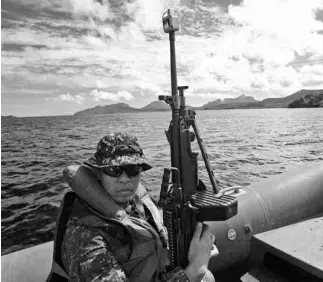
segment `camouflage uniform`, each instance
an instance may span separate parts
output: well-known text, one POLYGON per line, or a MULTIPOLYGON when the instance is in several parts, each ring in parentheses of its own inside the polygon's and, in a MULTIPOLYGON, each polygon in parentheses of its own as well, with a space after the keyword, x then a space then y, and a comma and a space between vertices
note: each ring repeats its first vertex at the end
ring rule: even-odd
MULTIPOLYGON (((101 232, 110 232, 101 228, 103 219, 95 215, 80 201, 76 200, 72 215, 68 222, 62 246, 62 259, 65 269, 70 276, 71 280, 76 282, 83 281, 101 282, 106 281, 128 281, 126 274, 112 252, 111 247, 103 237, 101 232)), ((184 271, 180 268, 176 268, 170 272, 162 274, 159 279, 162 281, 189 281, 184 271)), ((145 217, 149 223, 153 222, 151 218, 146 218, 144 209, 139 201, 132 201, 126 210, 129 215, 140 218, 145 217)), ((208 271, 202 281, 209 282, 214 281, 213 275, 208 271)), ((111 236, 111 241, 117 240, 111 236)))
MULTIPOLYGON (((129 280, 125 272, 113 251, 129 245, 126 236, 116 236, 115 229, 112 223, 108 224, 101 216, 94 212, 86 203, 79 199, 77 199, 74 204, 72 212, 65 229, 65 234, 61 245, 62 261, 64 268, 70 277, 71 281, 90 281, 94 282, 113 281, 127 281, 129 280)), ((140 165, 144 172, 152 167, 146 161, 144 154, 136 138, 126 134, 117 133, 108 135, 102 138, 98 144, 97 151, 94 156, 84 162, 87 165, 96 168, 103 168, 112 166, 129 165, 140 165)), ((126 213, 130 216, 146 220, 157 231, 156 224, 145 209, 139 197, 135 197, 125 209, 126 213)), ((177 268, 167 273, 158 274, 159 281, 189 281, 184 269, 177 268)), ((203 281, 208 282, 213 282, 214 278, 211 272, 207 271, 203 281)), ((162 242, 168 238, 160 238, 162 242)))

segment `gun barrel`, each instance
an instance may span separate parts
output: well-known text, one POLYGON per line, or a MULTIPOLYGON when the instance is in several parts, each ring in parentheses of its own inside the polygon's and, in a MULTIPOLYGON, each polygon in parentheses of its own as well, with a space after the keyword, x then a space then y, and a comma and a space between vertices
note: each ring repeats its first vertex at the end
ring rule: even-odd
MULTIPOLYGON (((175 32, 179 30, 178 23, 176 19, 172 17, 169 8, 163 17, 163 21, 164 31, 169 34, 170 48, 170 55, 171 77, 171 86, 172 98, 170 103, 172 110, 172 125, 170 133, 170 139, 169 139, 171 147, 171 161, 172 167, 175 167, 181 170, 181 161, 180 154, 181 150, 180 143, 177 141, 180 140, 180 103, 178 94, 177 83, 176 57, 175 48, 175 32)), ((173 170, 172 175, 172 182, 178 185, 181 183, 177 181, 173 170)))
MULTIPOLYGON (((176 97, 175 102, 177 99, 177 78, 176 61, 175 42, 175 33, 176 32, 172 31, 169 33, 170 49, 170 55, 171 73, 171 84, 172 96, 175 97, 176 97)), ((177 103, 176 108, 179 109, 179 103, 177 103)))

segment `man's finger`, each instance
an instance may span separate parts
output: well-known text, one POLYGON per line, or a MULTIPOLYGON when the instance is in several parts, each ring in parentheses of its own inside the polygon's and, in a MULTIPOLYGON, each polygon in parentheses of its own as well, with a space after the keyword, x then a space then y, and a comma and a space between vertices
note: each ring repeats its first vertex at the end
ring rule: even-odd
POLYGON ((215 235, 211 233, 209 233, 212 241, 214 244, 215 240, 215 235))
POLYGON ((201 236, 208 236, 210 233, 210 226, 206 224, 203 223, 202 228, 202 232, 201 236))
POLYGON ((216 256, 220 253, 219 252, 215 244, 213 244, 212 249, 210 253, 210 257, 216 256))
POLYGON ((202 230, 203 225, 202 224, 201 222, 197 222, 193 237, 194 239, 198 239, 199 240, 201 236, 202 230))

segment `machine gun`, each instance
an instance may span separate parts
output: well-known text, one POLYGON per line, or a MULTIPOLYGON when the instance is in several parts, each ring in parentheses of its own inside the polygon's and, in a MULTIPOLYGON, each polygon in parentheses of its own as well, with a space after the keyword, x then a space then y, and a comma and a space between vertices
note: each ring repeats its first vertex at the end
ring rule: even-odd
POLYGON ((185 101, 184 90, 188 89, 188 86, 177 86, 177 78, 175 48, 175 32, 179 30, 178 20, 171 15, 170 8, 163 15, 162 20, 164 32, 169 34, 170 48, 171 80, 171 96, 159 96, 159 99, 164 101, 171 106, 172 114, 172 119, 168 129, 165 133, 171 149, 171 168, 165 168, 161 187, 159 204, 163 209, 163 220, 168 232, 168 255, 170 262, 170 269, 177 266, 186 267, 188 263, 187 258, 190 244, 195 228, 197 222, 226 220, 237 214, 237 200, 235 197, 221 193, 216 183, 203 142, 198 130, 195 118, 196 114, 194 110, 188 108, 185 101), (196 138, 209 176, 213 191, 209 191, 204 184, 198 177, 198 152, 192 152, 191 144, 196 138), (170 184, 170 175, 172 175, 172 181, 170 184))

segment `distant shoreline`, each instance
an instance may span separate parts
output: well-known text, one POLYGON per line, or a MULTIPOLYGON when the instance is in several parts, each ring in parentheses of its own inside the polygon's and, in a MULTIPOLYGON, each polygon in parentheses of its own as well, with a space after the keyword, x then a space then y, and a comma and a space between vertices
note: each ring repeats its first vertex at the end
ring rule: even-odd
MULTIPOLYGON (((222 100, 218 99, 199 107, 188 106, 196 111, 213 110, 222 110, 245 109, 249 110, 256 109, 293 108, 312 108, 323 107, 323 90, 305 90, 303 89, 293 94, 280 98, 269 98, 259 101, 250 96, 241 95, 241 96, 222 100)), ((64 115, 41 116, 25 116, 28 117, 59 117, 63 116, 72 117, 79 117, 84 116, 86 117, 96 115, 129 113, 152 112, 162 112, 171 111, 171 107, 163 101, 154 101, 141 108, 134 108, 125 103, 119 103, 102 106, 98 106, 79 111, 69 115, 63 114, 64 115)), ((13 115, 2 115, 1 118, 6 119, 21 118, 13 115)))
MULTIPOLYGON (((290 110, 301 109, 316 109, 319 107, 313 107, 309 108, 309 107, 289 108, 283 107, 279 107, 275 108, 242 108, 212 109, 193 109, 198 112, 203 111, 219 111, 240 110, 259 110, 278 109, 286 109, 290 110)), ((1 119, 13 119, 32 118, 60 118, 65 117, 76 118, 89 117, 87 116, 74 116, 74 114, 70 114, 70 115, 65 114, 63 115, 54 115, 42 116, 44 115, 38 116, 1 116, 1 119)), ((109 113, 94 115, 92 116, 101 116, 108 115, 123 114, 142 113, 167 112, 167 110, 159 110, 155 111, 145 111, 127 112, 109 113)))
MULTIPOLYGON (((222 100, 220 99, 208 103, 200 107, 190 107, 196 110, 210 110, 233 109, 252 109, 275 108, 289 108, 291 104, 294 107, 307 107, 314 106, 312 107, 323 106, 323 90, 308 90, 302 89, 302 90, 282 98, 268 98, 261 101, 256 100, 254 97, 250 96, 241 95, 235 98, 230 98, 222 100)), ((145 112, 170 111, 170 106, 163 101, 154 101, 142 108, 134 108, 125 103, 119 103, 103 106, 97 106, 93 108, 90 108, 74 113, 74 116, 87 116, 105 114, 136 112, 145 112)))

